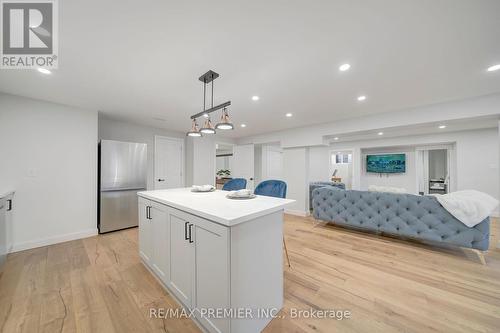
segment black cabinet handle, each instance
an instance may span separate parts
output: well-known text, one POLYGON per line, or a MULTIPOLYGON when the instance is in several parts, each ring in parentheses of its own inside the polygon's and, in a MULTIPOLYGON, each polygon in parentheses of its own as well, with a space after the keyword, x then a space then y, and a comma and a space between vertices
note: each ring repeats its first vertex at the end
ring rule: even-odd
POLYGON ((11 211, 12 209, 12 199, 9 199, 8 201, 7 199, 8 205, 7 211, 11 211))
POLYGON ((185 233, 184 237, 185 235, 185 240, 188 240, 189 239, 188 235, 188 231, 187 230, 189 222, 185 222, 185 227, 184 229, 185 233))
POLYGON ((189 243, 193 243, 194 241, 192 239, 192 228, 193 224, 190 224, 189 227, 189 243))
POLYGON ((157 179, 158 182, 162 182, 166 180, 164 179, 157 179))
POLYGON ((146 219, 149 219, 149 206, 145 206, 146 214, 146 219))

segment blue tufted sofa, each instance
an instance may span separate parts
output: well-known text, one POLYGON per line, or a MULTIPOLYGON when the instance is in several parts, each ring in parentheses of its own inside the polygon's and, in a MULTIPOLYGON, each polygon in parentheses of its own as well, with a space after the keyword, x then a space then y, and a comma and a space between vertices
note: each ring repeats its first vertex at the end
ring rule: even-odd
POLYGON ((471 229, 456 219, 440 205, 436 198, 428 196, 347 190, 341 190, 334 187, 328 186, 315 189, 313 193, 313 214, 315 218, 348 227, 427 241, 432 241, 451 244, 456 246, 486 251, 489 245, 489 236, 490 224, 489 217, 471 229))
POLYGON ((315 189, 326 186, 332 186, 341 189, 345 189, 345 185, 344 183, 329 181, 317 181, 313 182, 309 182, 309 208, 311 212, 313 209, 312 200, 313 196, 312 194, 315 189))

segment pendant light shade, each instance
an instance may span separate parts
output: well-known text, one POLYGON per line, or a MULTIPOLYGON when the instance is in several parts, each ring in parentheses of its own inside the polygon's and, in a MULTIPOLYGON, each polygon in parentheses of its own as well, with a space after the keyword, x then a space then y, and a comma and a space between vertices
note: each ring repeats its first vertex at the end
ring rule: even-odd
POLYGON ((203 127, 200 130, 201 133, 206 134, 215 134, 216 132, 214 127, 211 122, 210 117, 208 117, 205 122, 203 127))
POLYGON ((201 137, 202 135, 202 134, 199 129, 198 125, 196 121, 196 119, 193 119, 191 131, 187 132, 187 136, 194 137, 201 137))
POLYGON ((234 125, 231 122, 226 108, 224 108, 222 112, 222 114, 220 122, 216 124, 216 129, 227 130, 234 129, 234 125))

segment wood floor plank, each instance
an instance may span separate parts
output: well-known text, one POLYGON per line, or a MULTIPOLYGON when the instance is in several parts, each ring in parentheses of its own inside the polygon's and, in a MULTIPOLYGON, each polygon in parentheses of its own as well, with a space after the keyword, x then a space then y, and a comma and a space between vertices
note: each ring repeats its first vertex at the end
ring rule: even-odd
MULTIPOLYGON (((417 243, 359 232, 317 222, 312 219, 286 215, 284 231, 292 267, 284 266, 284 306, 277 317, 264 329, 265 333, 290 332, 497 332, 500 325, 500 250, 495 247, 500 234, 497 219, 492 224, 492 246, 486 255, 487 266, 481 265, 476 255, 467 250, 417 243), (292 318, 292 314, 303 309, 307 314, 311 310, 349 310, 352 318, 343 320, 308 317, 292 318)), ((135 228, 89 238, 11 254, 0 277, 0 332, 187 332, 201 332, 194 322, 187 318, 150 318, 150 308, 178 309, 179 305, 141 263, 138 253, 138 232, 135 228)))

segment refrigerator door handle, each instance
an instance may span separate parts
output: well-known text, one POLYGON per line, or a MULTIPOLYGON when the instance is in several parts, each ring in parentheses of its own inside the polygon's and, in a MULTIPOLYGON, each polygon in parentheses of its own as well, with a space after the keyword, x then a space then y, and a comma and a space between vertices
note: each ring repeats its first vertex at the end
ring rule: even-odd
POLYGON ((185 240, 188 240, 189 239, 188 235, 188 231, 187 230, 189 222, 185 222, 185 227, 184 229, 185 233, 184 237, 185 235, 185 240))

